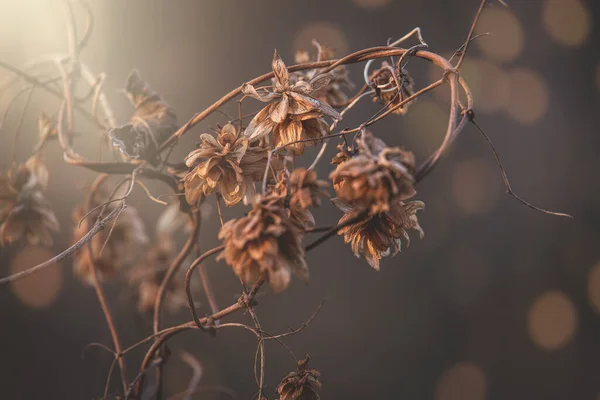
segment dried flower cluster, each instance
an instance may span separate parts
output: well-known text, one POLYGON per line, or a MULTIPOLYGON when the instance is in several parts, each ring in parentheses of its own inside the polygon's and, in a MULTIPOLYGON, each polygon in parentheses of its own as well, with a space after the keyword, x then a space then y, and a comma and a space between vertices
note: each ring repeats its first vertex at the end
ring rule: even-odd
POLYGON ((126 158, 141 159, 152 161, 158 146, 172 134, 178 128, 174 111, 165 100, 144 81, 137 70, 133 70, 127 78, 124 90, 127 96, 136 109, 131 122, 110 131, 109 135, 115 145, 126 158))
POLYGON ((0 175, 0 244, 12 243, 24 238, 32 245, 41 244, 47 246, 52 244, 51 232, 59 231, 59 224, 45 196, 45 192, 48 182, 48 172, 44 163, 40 157, 34 156, 27 160, 27 162, 9 171, 7 175, 0 175))
POLYGON ((414 196, 416 192, 413 187, 414 155, 402 149, 386 147, 385 143, 367 131, 357 140, 358 150, 351 154, 343 150, 334 157, 333 163, 338 165, 331 175, 338 198, 334 199, 334 204, 345 213, 338 223, 345 227, 339 230, 339 234, 344 236, 344 242, 350 243, 353 253, 358 257, 362 255, 374 269, 379 270, 380 258, 390 255, 395 255, 400 251, 403 240, 407 247, 411 242, 407 231, 411 229, 417 230, 421 238, 425 235, 418 223, 416 211, 424 208, 424 203, 419 201, 402 202, 414 196))
MULTIPOLYGON (((267 340, 294 334, 270 336, 259 325, 252 300, 265 281, 278 293, 289 287, 293 275, 306 282, 310 276, 305 252, 340 234, 357 257, 364 257, 370 266, 379 271, 381 258, 395 255, 411 241, 411 230, 424 237, 416 212, 424 209, 424 203, 414 199, 416 179, 429 172, 420 168, 417 175, 414 154, 398 146, 389 146, 366 129, 393 111, 399 116, 407 112, 410 103, 399 105, 402 101, 450 81, 452 114, 464 118, 460 124, 451 117, 447 131, 456 136, 474 106, 467 86, 462 86, 468 97, 464 107, 457 92, 464 83, 458 76, 461 61, 455 66, 435 53, 410 51, 392 45, 361 50, 335 61, 332 49, 315 42, 316 55, 302 49, 295 54, 298 65, 289 70, 276 51, 271 62, 272 73, 249 81, 222 98, 179 128, 174 110, 134 69, 127 78, 124 91, 136 111, 125 124, 118 127, 101 87, 101 75, 94 84, 86 80, 93 98, 91 111, 85 110, 85 101, 74 94, 87 68, 77 56, 58 63, 63 83, 61 92, 46 84, 38 85, 64 99, 58 112, 42 113, 38 119, 39 141, 27 162, 0 176, 0 244, 26 239, 29 243, 51 245, 51 232, 58 230, 58 223, 45 197, 49 177, 40 152, 52 144, 59 145, 67 163, 108 175, 125 175, 130 185, 125 196, 117 198, 121 185, 110 191, 104 174, 86 192, 86 201, 74 210, 72 246, 59 257, 74 254, 74 272, 85 282, 94 285, 99 298, 103 300, 102 283, 115 276, 124 277, 141 313, 153 313, 153 335, 144 341, 153 341, 139 369, 135 383, 129 383, 123 359, 127 351, 122 351, 106 302, 101 301, 120 367, 123 390, 129 398, 144 398, 146 373, 156 367, 156 387, 160 389, 166 341, 176 333, 192 328, 214 332, 234 324, 219 324, 219 320, 238 310, 247 309, 255 326, 248 329, 258 336, 259 351, 267 340), (201 319, 189 285, 196 267, 204 266, 207 257, 221 252, 217 259, 225 261, 244 284, 238 301, 227 308, 220 308, 211 292, 206 270, 200 268, 200 277, 212 313, 201 319), (71 147, 82 133, 73 126, 80 117, 87 117, 121 153, 118 162, 88 161, 71 147), (182 135, 237 96, 240 117, 201 135, 197 148, 184 150, 187 157, 176 159, 174 148, 182 135), (129 205, 129 196, 139 185, 153 202, 167 206, 159 219, 152 244, 136 209, 129 205), (205 238, 201 233, 204 199, 215 195, 221 226, 218 237, 222 244, 204 252, 193 263, 190 256, 204 248, 205 238), (418 92, 406 68, 409 57, 425 58, 445 71, 444 79, 418 92), (336 138, 343 141, 331 162, 335 166, 327 181, 319 179, 314 167, 328 154, 324 145, 310 165, 301 158, 307 148, 336 138), (368 96, 383 106, 378 113, 355 128, 348 127, 333 133, 343 116, 368 96), (312 208, 321 206, 323 197, 329 199, 343 213, 336 226, 317 225, 312 208), (194 321, 166 328, 160 319, 163 307, 174 310, 186 302, 194 321), (364 73, 365 86, 354 93, 347 65, 366 62, 364 73), (224 222, 220 199, 230 208, 241 203, 249 207, 244 215, 224 222), (259 112, 244 116, 241 105, 253 99, 265 104, 259 112), (171 188, 171 193, 156 195, 148 180, 157 180, 171 188), (378 59, 381 67, 369 74, 370 64, 378 59), (104 125, 96 107, 99 103, 109 126, 104 125), (179 246, 176 235, 187 236, 186 246, 179 246), (305 236, 321 234, 305 247, 305 236), (331 199, 326 189, 331 185, 337 197, 331 199)), ((280 400, 319 400, 320 372, 308 368, 309 356, 276 387, 280 400)), ((264 399, 264 351, 260 350, 261 363, 258 398, 264 399)), ((430 159, 434 165, 451 140, 447 140, 430 159)), ((77 55, 87 41, 71 37, 77 55)), ((38 79, 24 74, 29 85, 38 79)))
MULTIPOLYGON (((354 88, 354 85, 350 78, 348 70, 343 64, 333 69, 330 73, 331 78, 329 83, 313 93, 315 98, 332 106, 338 107, 348 102, 348 97, 344 91, 344 89, 350 90, 354 88)), ((316 61, 324 61, 334 59, 335 55, 333 50, 314 41, 313 43, 317 50, 316 56, 312 57, 308 51, 301 49, 296 52, 295 58, 296 64, 306 63, 316 61)), ((319 71, 316 68, 312 70, 300 71, 290 74, 290 80, 294 83, 298 81, 310 82, 319 71)))
MULTIPOLYGON (((104 280, 112 278, 120 271, 135 263, 148 241, 143 222, 134 207, 128 207, 121 210, 117 220, 92 238, 88 245, 74 255, 74 270, 77 276, 85 282, 92 283, 92 268, 96 269, 99 279, 104 280)), ((72 240, 74 244, 87 233, 95 222, 108 198, 107 193, 100 191, 93 198, 89 205, 84 205, 76 208, 73 212, 74 231, 72 240), (82 218, 91 210, 94 210, 81 222, 82 218)), ((105 212, 109 213, 121 205, 115 203, 107 203, 105 212)))
POLYGON ((317 75, 309 81, 298 81, 292 85, 287 67, 279 56, 276 51, 271 65, 275 76, 272 81, 273 91, 258 89, 249 84, 244 84, 243 93, 260 101, 269 103, 252 119, 245 131, 245 135, 251 140, 261 139, 273 131, 273 146, 276 148, 284 146, 291 153, 297 155, 303 154, 305 146, 312 144, 329 133, 329 128, 323 117, 328 116, 337 119, 341 119, 340 114, 326 103, 317 99, 314 95, 330 83, 332 75, 326 74, 317 75), (299 140, 316 139, 313 141, 294 143, 299 140))
MULTIPOLYGON (((392 67, 387 61, 383 61, 380 69, 375 70, 370 76, 370 85, 375 89, 372 97, 373 101, 385 105, 395 106, 414 94, 414 80, 404 68, 392 67)), ((413 100, 412 100, 393 111, 397 114, 405 114, 413 100)))
POLYGON ((276 390, 280 396, 279 400, 319 400, 320 398, 318 391, 321 389, 320 374, 316 369, 308 369, 308 363, 311 358, 307 355, 305 359, 297 362, 297 371, 289 374, 281 381, 276 390))
POLYGON ((200 199, 214 193, 222 196, 227 206, 232 206, 243 200, 244 204, 250 204, 256 193, 254 182, 261 179, 267 164, 268 149, 255 142, 251 145, 247 137, 241 136, 233 124, 227 124, 219 130, 216 137, 207 133, 200 136, 201 141, 198 149, 194 150, 186 157, 185 161, 190 170, 183 178, 186 198, 189 204, 196 205, 200 199))
POLYGON ((305 258, 305 252, 302 246, 302 227, 298 222, 291 218, 284 204, 284 197, 276 193, 271 193, 265 196, 256 196, 252 209, 247 216, 226 222, 221 229, 218 238, 224 241, 225 251, 220 257, 233 267, 236 274, 246 283, 251 283, 263 278, 270 284, 274 291, 281 291, 287 287, 293 274, 306 281, 309 276, 308 268, 305 258))

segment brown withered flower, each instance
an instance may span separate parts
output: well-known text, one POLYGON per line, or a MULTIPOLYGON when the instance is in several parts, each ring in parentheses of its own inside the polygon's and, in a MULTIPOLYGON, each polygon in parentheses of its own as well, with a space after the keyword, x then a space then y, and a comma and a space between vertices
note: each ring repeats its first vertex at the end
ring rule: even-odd
POLYGON ((223 240, 225 248, 219 259, 223 259, 232 266, 235 273, 246 283, 251 283, 263 278, 268 281, 275 292, 279 292, 285 289, 290 282, 292 273, 305 281, 310 277, 305 257, 305 252, 301 242, 302 234, 302 227, 288 215, 282 196, 276 193, 271 193, 265 196, 256 195, 252 210, 244 217, 227 221, 222 227, 217 238, 223 240))
POLYGON ((280 396, 279 400, 317 400, 321 399, 317 391, 321 389, 320 374, 316 369, 308 369, 308 363, 311 358, 307 355, 305 359, 298 361, 297 366, 298 370, 287 375, 278 386, 276 390, 280 396))
MULTIPOLYGON (((424 203, 420 201, 403 202, 397 199, 387 211, 367 216, 354 223, 339 230, 338 234, 344 236, 344 241, 350 244, 353 252, 356 257, 364 256, 367 261, 372 268, 379 271, 379 263, 381 258, 390 255, 395 256, 401 249, 403 241, 407 248, 410 244, 409 230, 417 230, 421 239, 425 236, 418 222, 416 212, 424 208, 424 203)), ((359 216, 364 211, 358 208, 354 208, 338 199, 333 199, 334 204, 346 214, 339 220, 338 224, 343 224, 359 216)))
MULTIPOLYGON (((380 69, 374 71, 369 77, 371 85, 375 90, 373 97, 373 101, 387 106, 391 101, 390 107, 398 104, 402 101, 414 94, 414 80, 405 69, 400 70, 397 68, 391 67, 387 61, 383 61, 380 69), (401 88, 399 92, 397 82, 401 88), (396 79, 393 78, 395 74, 396 79), (394 72, 392 75, 392 69, 394 72)), ((412 100, 395 110, 394 113, 399 114, 405 114, 413 100, 412 100)))
POLYGON ((125 93, 136 109, 135 113, 129 123, 111 130, 109 134, 114 146, 118 147, 125 158, 144 159, 155 162, 155 152, 158 146, 164 142, 173 133, 178 129, 175 112, 164 99, 143 80, 138 71, 134 69, 127 78, 125 86, 125 93))
MULTIPOLYGON (((95 265, 99 280, 106 280, 115 276, 117 272, 132 265, 143 250, 148 241, 143 222, 134 207, 128 206, 122 210, 117 219, 112 221, 107 227, 96 234, 89 242, 73 255, 74 261, 74 271, 79 278, 88 283, 92 283, 91 267, 95 265), (90 245, 93 257, 90 257, 90 245)), ((72 243, 79 241, 94 225, 103 206, 90 213, 79 226, 80 219, 88 212, 87 205, 74 208, 72 219, 74 227, 72 243)), ((100 190, 93 198, 90 205, 93 208, 102 204, 109 199, 105 191, 100 190)), ((120 207, 120 203, 109 203, 106 207, 104 216, 113 211, 116 207, 120 207)))
MULTIPOLYGON (((335 107, 348 102, 348 96, 344 93, 343 89, 353 89, 355 84, 350 80, 348 71, 345 65, 340 65, 328 73, 332 76, 330 82, 312 94, 317 99, 335 107)), ((295 58, 296 64, 301 64, 310 62, 332 60, 335 56, 334 50, 324 46, 313 40, 313 44, 317 50, 316 56, 312 57, 308 51, 301 49, 296 52, 295 58)), ((312 70, 298 71, 290 74, 290 79, 292 82, 303 81, 310 81, 318 72, 317 68, 312 70)))
POLYGON ((59 223, 45 196, 45 192, 48 181, 48 172, 42 159, 38 155, 28 159, 25 164, 21 164, 16 168, 11 170, 5 175, 0 175, 0 245, 12 243, 24 237, 32 245, 41 244, 47 246, 52 244, 51 231, 59 231, 59 223))
POLYGON ((375 137, 369 132, 365 131, 357 141, 357 151, 353 154, 347 154, 343 152, 335 157, 333 162, 338 162, 336 169, 330 174, 338 198, 354 207, 368 209, 374 214, 387 211, 390 203, 393 199, 404 200, 412 197, 416 193, 413 187, 413 175, 415 167, 414 154, 398 147, 388 148, 383 141, 375 137))
MULTIPOLYGON (((174 249, 169 243, 169 241, 163 241, 161 237, 158 237, 155 245, 149 249, 147 257, 145 261, 133 267, 129 272, 129 283, 135 292, 138 310, 142 313, 151 313, 153 312, 159 288, 175 256, 174 249)), ((180 289, 183 287, 183 280, 181 275, 177 275, 171 280, 166 288, 165 297, 165 305, 168 310, 173 311, 186 304, 186 300, 180 289)))
MULTIPOLYGON (((243 200, 244 204, 249 204, 256 193, 254 182, 261 180, 267 164, 268 156, 268 149, 254 143, 250 145, 247 137, 241 136, 232 124, 227 124, 221 128, 216 137, 210 134, 204 134, 200 136, 201 142, 198 148, 189 153, 185 160, 187 166, 192 169, 183 177, 186 197, 189 204, 196 205, 201 196, 207 196, 212 193, 220 193, 227 206, 232 206, 243 200)), ((274 167, 277 163, 277 158, 271 161, 274 167)))
POLYGON ((321 197, 328 197, 328 193, 324 188, 329 186, 328 182, 317 179, 317 173, 313 170, 308 170, 304 168, 298 168, 293 170, 289 177, 289 181, 290 195, 288 203, 289 204, 290 216, 302 224, 305 228, 314 227, 315 223, 314 217, 308 208, 312 207, 319 207, 321 203, 321 197))
MULTIPOLYGON (((341 119, 341 115, 326 103, 315 98, 314 93, 320 90, 330 82, 332 76, 328 74, 317 75, 309 81, 298 81, 292 84, 287 68, 276 51, 271 65, 275 76, 272 80, 273 91, 265 91, 261 88, 256 89, 251 84, 244 84, 243 93, 260 101, 269 103, 250 122, 244 133, 251 141, 262 138, 273 131, 273 144, 275 148, 300 140, 321 138, 329 133, 328 126, 323 117, 327 115, 336 119, 341 119)), ((303 154, 305 146, 315 144, 311 141, 293 144, 285 147, 290 152, 296 154, 303 154)))
MULTIPOLYGON (((130 269, 128 273, 130 286, 134 291, 139 312, 153 312, 159 288, 165 276, 168 269, 176 256, 176 249, 175 234, 179 231, 185 231, 190 222, 185 213, 181 212, 179 208, 179 202, 172 202, 165 209, 159 218, 156 225, 156 235, 154 244, 148 251, 145 260, 130 269)), ((168 310, 174 311, 187 303, 182 291, 183 285, 183 271, 179 271, 169 283, 165 291, 164 304, 168 310)))

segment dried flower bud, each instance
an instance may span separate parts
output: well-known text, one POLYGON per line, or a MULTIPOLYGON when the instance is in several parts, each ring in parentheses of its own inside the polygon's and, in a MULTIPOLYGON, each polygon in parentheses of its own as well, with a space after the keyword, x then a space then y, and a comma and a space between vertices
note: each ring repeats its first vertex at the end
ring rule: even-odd
POLYGON ((48 172, 42 159, 35 155, 15 169, 9 171, 6 176, 0 176, 0 220, 0 244, 12 243, 24 237, 31 244, 42 244, 48 246, 52 244, 51 231, 59 231, 59 224, 45 196, 45 191, 48 181, 48 172))
MULTIPOLYGON (((405 203, 398 200, 391 205, 387 211, 365 217, 365 218, 339 230, 338 234, 344 236, 344 241, 351 244, 352 250, 356 257, 364 256, 367 261, 372 268, 379 271, 379 263, 381 258, 390 255, 394 256, 401 250, 402 240, 406 246, 410 246, 410 238, 407 231, 413 229, 419 232, 420 238, 424 238, 424 233, 419 225, 416 212, 424 208, 424 203, 420 201, 412 201, 405 203)), ((357 217, 362 211, 343 202, 338 199, 334 199, 333 203, 346 214, 337 223, 342 224, 357 217)))
POLYGON ((328 84, 331 78, 328 74, 319 75, 308 81, 301 81, 291 84, 287 68, 277 53, 275 52, 272 64, 275 77, 273 81, 274 91, 260 92, 250 84, 244 85, 243 93, 260 101, 270 103, 260 111, 251 121, 243 134, 251 141, 261 139, 273 131, 273 145, 277 148, 299 140, 316 139, 312 142, 296 143, 292 145, 286 146, 286 150, 295 154, 303 154, 305 146, 312 143, 322 137, 329 133, 328 125, 323 119, 324 114, 340 120, 342 116, 326 103, 315 98, 313 94, 328 84))
POLYGON ((127 78, 125 86, 125 92, 131 102, 137 110, 129 123, 111 130, 109 135, 114 145, 128 158, 154 160, 155 152, 158 146, 171 136, 178 128, 174 111, 163 98, 148 85, 140 76, 139 72, 134 69, 127 78))
MULTIPOLYGON (((392 148, 386 147, 385 143, 368 132, 364 132, 357 141, 358 149, 356 155, 349 155, 347 160, 339 163, 330 176, 339 199, 355 207, 363 209, 368 209, 374 214, 388 210, 390 201, 394 199, 404 200, 412 197, 416 193, 413 187, 414 157, 412 153, 397 147, 392 148)), ((345 158, 338 155, 338 159, 345 158)))
MULTIPOLYGON (((371 86, 375 88, 375 93, 373 96, 373 101, 378 102, 383 105, 387 105, 391 102, 390 106, 394 106, 414 94, 414 81, 405 69, 400 70, 392 67, 384 60, 380 69, 374 71, 370 76, 371 86), (399 92, 396 80, 400 87, 399 92), (392 69, 396 77, 392 74, 392 69)), ((394 111, 397 114, 404 114, 407 110, 409 106, 414 100, 410 101, 394 111)))
POLYGON ((315 223, 313 215, 308 208, 321 206, 321 197, 328 197, 328 193, 323 189, 329 185, 327 181, 318 180, 315 170, 307 170, 303 168, 297 168, 291 174, 289 178, 290 194, 289 202, 290 216, 298 221, 305 227, 313 227, 315 223))
POLYGON ((276 193, 265 196, 257 196, 252 209, 247 216, 237 219, 233 219, 225 223, 219 233, 219 239, 223 240, 225 248, 219 259, 225 259, 227 263, 233 267, 235 273, 246 283, 256 282, 260 277, 269 282, 274 291, 279 292, 286 288, 290 282, 292 273, 304 280, 308 279, 309 273, 305 258, 305 253, 301 243, 301 226, 288 216, 282 196, 276 193))
MULTIPOLYGON (((73 255, 74 261, 74 272, 85 282, 91 283, 91 267, 95 266, 100 280, 108 279, 116 275, 119 270, 132 265, 143 250, 148 241, 143 222, 134 207, 129 206, 121 211, 117 219, 106 229, 101 231, 94 236, 87 245, 73 255), (88 246, 90 246, 94 259, 90 259, 90 250, 88 246)), ((94 225, 102 207, 100 207, 88 215, 84 221, 79 226, 79 221, 88 211, 87 206, 76 207, 73 213, 73 222, 75 226, 72 241, 74 243, 81 239, 94 225)), ((107 194, 100 190, 94 197, 90 205, 93 208, 102 204, 108 200, 107 194)), ((106 207, 105 216, 112 211, 121 204, 109 203, 106 207)))
MULTIPOLYGON (((184 183, 186 198, 189 204, 196 205, 201 197, 214 193, 221 193, 227 206, 233 206, 242 200, 249 205, 256 192, 254 182, 262 179, 268 160, 268 149, 258 145, 250 145, 246 137, 240 137, 239 133, 231 123, 222 127, 216 138, 210 134, 201 134, 199 148, 189 153, 185 160, 187 165, 191 169, 184 178, 184 183)), ((276 159, 273 165, 278 164, 276 159)))
MULTIPOLYGON (((329 72, 331 79, 328 84, 312 94, 314 98, 336 107, 348 101, 348 96, 344 93, 343 89, 353 89, 355 84, 350 80, 348 71, 345 65, 341 65, 329 72)), ((316 46, 317 52, 315 57, 311 57, 308 51, 302 49, 297 51, 295 57, 295 61, 299 64, 314 61, 324 61, 333 59, 335 55, 333 50, 314 41, 312 43, 316 46)), ((289 75, 292 82, 303 81, 310 81, 319 71, 315 69, 311 70, 298 71, 289 75)))
POLYGON ((276 389, 278 394, 280 395, 280 400, 319 400, 320 397, 317 391, 321 389, 320 374, 316 369, 308 369, 308 363, 311 358, 307 355, 305 359, 298 361, 298 370, 287 375, 281 382, 276 389))
MULTIPOLYGON (((172 240, 165 240, 165 237, 158 237, 155 245, 148 251, 148 255, 146 261, 135 266, 129 272, 129 285, 136 291, 137 304, 138 310, 143 313, 153 313, 159 288, 174 257, 174 249, 172 240)), ((166 289, 164 300, 166 308, 171 311, 174 311, 186 304, 186 300, 181 290, 183 286, 183 280, 181 275, 177 275, 169 283, 166 289)))

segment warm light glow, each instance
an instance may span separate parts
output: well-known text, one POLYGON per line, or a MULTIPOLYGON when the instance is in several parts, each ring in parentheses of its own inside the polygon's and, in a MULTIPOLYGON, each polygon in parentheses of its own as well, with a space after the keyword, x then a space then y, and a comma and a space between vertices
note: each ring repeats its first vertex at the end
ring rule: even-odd
POLYGON ((543 22, 548 34, 558 43, 569 46, 580 46, 587 38, 591 30, 591 14, 585 3, 580 0, 546 0, 543 12, 543 22))
MULTIPOLYGON (((50 306, 58 296, 63 284, 63 272, 59 265, 56 265, 43 269, 27 277, 12 283, 12 291, 21 302, 27 306, 34 308, 42 308, 50 306)), ((32 246, 28 246, 21 250, 13 259, 11 265, 11 273, 16 273, 22 271, 47 260, 55 256, 50 251, 44 248, 32 246)))
POLYGON ((539 296, 534 302, 529 310, 528 321, 528 327, 529 333, 534 343, 543 349, 548 350, 554 350, 562 347, 569 343, 573 337, 577 326, 577 312, 572 302, 564 293, 557 291, 549 291, 539 296))
POLYGON ((297 33, 294 40, 294 49, 307 49, 313 52, 314 48, 312 44, 312 39, 316 40, 321 44, 326 46, 334 50, 337 56, 344 56, 348 52, 349 46, 346 38, 341 29, 333 24, 325 22, 316 22, 306 26, 297 33))
POLYGON ((435 396, 436 400, 484 400, 486 393, 486 382, 485 375, 481 368, 474 363, 466 362, 456 364, 446 371, 437 384, 435 396))
POLYGON ((489 113, 498 111, 506 106, 511 99, 510 94, 509 78, 505 72, 497 65, 487 60, 471 58, 466 58, 461 71, 461 75, 467 82, 472 92, 476 111, 489 113))
POLYGON ((487 8, 482 14, 476 33, 490 33, 489 35, 478 38, 475 42, 485 55, 495 60, 502 61, 511 61, 517 58, 523 51, 524 34, 521 24, 512 12, 504 8, 495 7, 491 8, 487 8))
POLYGON ((508 75, 510 80, 510 101, 506 107, 510 116, 522 124, 531 124, 537 121, 543 117, 548 107, 548 99, 549 95, 547 85, 541 75, 534 71, 523 68, 511 70, 508 75))
POLYGON ((414 104, 410 106, 409 111, 401 120, 405 124, 407 131, 416 132, 415 144, 411 144, 411 148, 416 151, 430 151, 441 143, 448 121, 448 111, 444 110, 442 107, 430 100, 422 100, 418 99, 414 104))
POLYGON ((458 207, 466 214, 484 214, 494 209, 497 203, 498 197, 501 192, 502 184, 498 171, 494 169, 485 161, 478 159, 458 163, 454 168, 452 180, 452 188, 454 199, 458 207))
POLYGON ((591 270, 589 274, 587 283, 588 285, 587 289, 588 294, 588 298, 591 304, 597 313, 600 314, 600 262, 598 262, 591 270))
POLYGON ((380 8, 386 6, 391 3, 391 0, 353 0, 356 5, 363 8, 371 9, 380 8))

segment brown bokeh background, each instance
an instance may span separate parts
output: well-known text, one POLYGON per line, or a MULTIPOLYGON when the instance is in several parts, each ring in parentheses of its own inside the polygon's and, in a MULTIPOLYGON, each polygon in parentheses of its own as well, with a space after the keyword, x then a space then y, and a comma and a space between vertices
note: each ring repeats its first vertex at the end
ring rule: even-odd
MULTIPOLYGON (((478 32, 493 32, 472 45, 462 72, 474 91, 476 116, 495 143, 516 192, 539 206, 574 214, 574 221, 535 213, 504 193, 501 178, 487 145, 472 127, 467 127, 442 163, 419 185, 417 197, 428 205, 419 220, 427 235, 393 259, 384 259, 380 273, 372 270, 336 237, 307 256, 312 276, 308 287, 295 281, 285 293, 261 295, 258 313, 264 328, 274 334, 299 325, 311 315, 323 298, 327 299, 321 313, 307 329, 285 341, 298 357, 310 352, 313 366, 322 372, 324 399, 360 398, 462 400, 505 399, 600 399, 600 214, 598 112, 600 104, 600 4, 591 0, 512 0, 507 10, 493 0, 484 13, 478 32)), ((291 65, 296 47, 309 47, 313 38, 338 50, 339 54, 384 43, 419 26, 432 50, 448 56, 463 43, 478 0, 231 1, 111 1, 94 2, 95 31, 81 58, 95 72, 106 72, 106 94, 121 123, 127 120, 133 108, 118 90, 134 66, 174 106, 182 122, 239 84, 269 70, 273 48, 291 65)), ((97 348, 84 349, 91 341, 110 345, 110 338, 93 291, 73 278, 69 260, 0 292, 0 383, 2 399, 87 399, 101 396, 112 356, 97 348)), ((186 388, 192 372, 177 354, 185 348, 202 362, 206 392, 194 398, 229 398, 209 390, 211 386, 228 387, 245 400, 257 391, 253 376, 254 338, 245 331, 222 331, 217 338, 189 332, 172 341, 173 358, 166 368, 166 388, 170 394, 186 388)), ((61 2, 49 0, 0 0, 0 58, 17 66, 39 55, 67 51, 61 2)), ((63 164, 58 146, 49 146, 46 153, 51 172, 49 196, 63 227, 51 249, 8 247, 0 249, 0 271, 3 276, 50 257, 68 246, 71 232, 70 211, 82 198, 81 190, 93 174, 63 164)), ((446 122, 447 88, 421 98, 405 117, 391 117, 372 127, 387 143, 408 146, 421 160, 440 143, 446 122)), ((126 286, 117 282, 106 287, 123 343, 129 345, 150 333, 149 318, 137 314, 126 286)), ((36 139, 36 114, 56 111, 57 101, 37 91, 24 121, 16 159, 24 162, 36 139)), ((294 359, 276 343, 267 344, 266 382, 270 399, 279 380, 295 368, 294 359)), ((208 269, 222 307, 233 302, 240 287, 228 266, 212 261, 208 269)), ((2 126, 0 156, 3 172, 10 165, 12 136, 19 117, 21 101, 2 126)), ((176 154, 182 159, 203 131, 228 118, 216 113, 186 136, 176 154)), ((150 233, 161 208, 136 191, 131 202, 142 213, 150 233)), ((76 143, 84 154, 97 154, 100 136, 81 122, 82 135, 76 143)), ((421 86, 442 73, 415 59, 408 67, 421 86)), ((369 117, 378 108, 368 100, 339 125, 352 127, 369 117)), ((202 247, 214 247, 219 223, 213 212, 203 226, 202 247)), ((315 213, 319 226, 335 223, 340 213, 327 203, 315 213)), ((143 352, 136 352, 127 359, 132 378, 143 352)), ((187 321, 188 313, 184 310, 167 318, 169 323, 187 321)), ((352 78, 360 84, 361 68, 352 66, 352 78)), ((325 177, 332 167, 323 161, 318 172, 325 177)), ((150 186, 155 194, 165 193, 165 186, 150 186)), ((223 110, 235 116, 237 108, 233 103, 223 110)), ((0 83, 11 77, 0 69, 0 83)), ((233 317, 249 324, 247 314, 233 317)), ((201 294, 202 312, 209 312, 201 294)), ((248 111, 261 105, 248 102, 248 111)), ((226 215, 242 213, 240 206, 226 215)), ((118 388, 114 378, 110 393, 118 388)))

